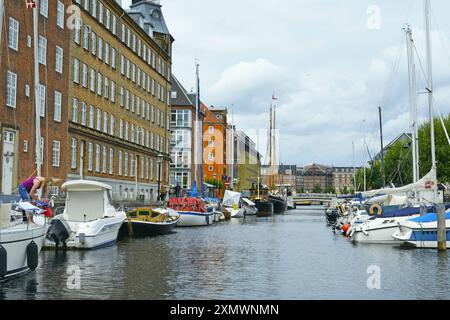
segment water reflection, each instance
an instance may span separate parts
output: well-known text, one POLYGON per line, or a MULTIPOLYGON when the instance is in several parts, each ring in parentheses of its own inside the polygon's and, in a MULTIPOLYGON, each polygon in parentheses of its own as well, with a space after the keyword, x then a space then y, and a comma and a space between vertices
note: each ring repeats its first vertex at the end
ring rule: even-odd
POLYGON ((96 251, 43 252, 40 257, 40 266, 37 271, 24 277, 0 284, 0 299, 239 299, 450 299, 449 257, 447 253, 439 254, 434 250, 408 250, 397 246, 355 245, 326 227, 323 213, 318 212, 292 211, 284 215, 265 218, 248 217, 244 220, 234 220, 206 228, 180 229, 168 236, 146 239, 121 239, 117 246, 96 251), (369 266, 379 266, 381 273, 381 290, 371 290, 367 288, 368 271, 369 266), (71 266, 77 266, 81 273, 81 290, 70 289, 67 285, 70 275, 67 270, 71 266))

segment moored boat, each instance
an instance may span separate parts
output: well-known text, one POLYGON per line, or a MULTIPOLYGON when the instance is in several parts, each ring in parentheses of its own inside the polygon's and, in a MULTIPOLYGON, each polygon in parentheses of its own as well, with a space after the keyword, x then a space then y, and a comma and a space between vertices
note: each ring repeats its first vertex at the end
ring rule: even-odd
POLYGON ((281 196, 270 194, 269 193, 268 200, 273 204, 273 208, 274 214, 281 214, 285 212, 287 208, 287 205, 285 199, 281 196))
POLYGON ((127 220, 122 226, 120 232, 121 235, 129 235, 143 237, 148 237, 164 235, 171 233, 175 229, 180 217, 178 214, 170 214, 170 209, 158 208, 154 209, 150 208, 141 208, 134 210, 127 213, 127 220))
POLYGON ((274 212, 274 208, 273 203, 263 199, 256 199, 254 200, 257 210, 258 208, 257 217, 268 217, 273 216, 274 212))
POLYGON ((208 226, 213 224, 213 220, 214 212, 208 212, 206 209, 205 203, 202 199, 189 197, 184 198, 174 198, 170 199, 168 207, 178 213, 180 217, 177 227, 189 227, 208 226))
POLYGON ((58 247, 60 243, 65 247, 72 249, 96 249, 112 245, 116 243, 119 231, 126 218, 126 213, 122 211, 118 211, 110 204, 112 186, 94 181, 82 180, 77 180, 64 183, 61 189, 66 191, 66 202, 63 214, 52 219, 50 227, 47 233, 47 239, 45 246, 51 248, 58 247))

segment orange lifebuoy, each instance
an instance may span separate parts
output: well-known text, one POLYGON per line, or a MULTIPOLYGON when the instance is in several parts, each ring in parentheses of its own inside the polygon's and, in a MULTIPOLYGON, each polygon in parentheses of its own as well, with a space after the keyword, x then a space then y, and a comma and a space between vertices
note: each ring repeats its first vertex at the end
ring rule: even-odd
POLYGON ((381 206, 377 204, 373 204, 370 208, 369 214, 373 216, 375 213, 375 209, 377 209, 377 213, 380 217, 382 214, 383 210, 381 206))

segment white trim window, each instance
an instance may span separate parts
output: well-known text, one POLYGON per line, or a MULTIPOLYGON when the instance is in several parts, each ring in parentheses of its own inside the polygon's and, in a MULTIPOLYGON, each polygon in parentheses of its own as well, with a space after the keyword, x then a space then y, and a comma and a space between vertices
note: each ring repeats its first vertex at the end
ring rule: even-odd
POLYGON ((108 129, 109 127, 108 123, 109 117, 108 113, 105 110, 103 113, 103 131, 104 133, 108 133, 108 129))
POLYGON ((86 126, 87 122, 87 106, 85 102, 82 102, 81 107, 81 125, 86 126))
POLYGON ((55 167, 60 167, 60 152, 61 148, 60 145, 60 141, 54 140, 52 144, 52 166, 55 167))
POLYGON ((96 76, 96 72, 95 70, 91 68, 90 71, 90 91, 94 93, 95 93, 95 88, 96 76))
POLYGON ((97 108, 97 122, 96 129, 97 131, 101 131, 102 119, 102 113, 101 109, 97 108))
POLYGON ((90 27, 88 26, 84 26, 83 41, 83 47, 84 49, 89 51, 89 37, 90 27))
POLYGON ((114 175, 114 149, 110 147, 109 150, 109 173, 110 175, 114 175))
POLYGON ((93 143, 89 142, 88 145, 88 171, 93 171, 93 143))
POLYGON ((79 84, 80 80, 79 67, 80 61, 78 59, 74 58, 73 61, 73 82, 79 84))
POLYGON ((125 97, 124 88, 122 87, 120 87, 120 107, 124 108, 122 107, 124 107, 125 97))
POLYGON ((55 55, 55 71, 61 74, 63 73, 63 58, 64 52, 62 47, 56 46, 55 55))
POLYGON ((95 57, 97 50, 97 36, 95 32, 91 32, 91 52, 95 57))
POLYGON ((94 129, 95 119, 95 110, 94 106, 90 105, 89 118, 89 128, 94 129))
POLYGON ((65 11, 65 7, 63 3, 59 0, 57 2, 57 17, 56 22, 57 20, 57 26, 62 29, 64 29, 64 23, 65 15, 64 17, 65 11))
POLYGON ((116 101, 116 86, 115 82, 111 80, 111 86, 110 84, 111 90, 110 98, 111 102, 115 103, 116 101))
POLYGON ((109 9, 106 9, 105 20, 105 25, 108 30, 112 29, 111 28, 111 13, 109 9))
POLYGON ((73 31, 74 33, 74 42, 79 45, 80 45, 81 41, 81 29, 80 27, 76 27, 76 29, 75 27, 73 31))
POLYGON ((91 15, 95 18, 97 18, 97 0, 91 0, 91 15))
POLYGON ((111 64, 110 63, 110 44, 107 42, 105 42, 105 50, 104 59, 106 60, 104 60, 107 65, 111 64))
POLYGON ((6 101, 6 105, 9 107, 16 108, 17 92, 17 74, 10 71, 8 71, 7 74, 7 88, 6 101))
POLYGON ((118 175, 121 176, 122 176, 122 151, 119 150, 118 153, 118 175))
POLYGON ((124 129, 123 120, 121 119, 119 119, 119 138, 122 139, 123 139, 123 127, 124 129))
POLYGON ((87 88, 88 86, 88 69, 87 65, 83 63, 82 66, 82 87, 87 88))
POLYGON ((154 160, 152 159, 150 159, 150 180, 152 180, 153 182, 154 178, 154 160))
POLYGON ((98 14, 98 20, 100 24, 103 24, 104 12, 104 7, 102 2, 100 0, 98 10, 99 11, 98 14))
POLYGON ((40 5, 40 14, 46 18, 48 18, 48 0, 41 0, 39 1, 40 5))
POLYGON ((103 84, 102 85, 103 75, 100 73, 98 73, 97 76, 97 94, 100 96, 102 96, 103 84))
POLYGON ((95 170, 98 174, 100 172, 101 162, 101 151, 100 145, 96 144, 96 148, 95 153, 96 151, 95 158, 95 170))
POLYGON ((43 65, 46 66, 46 64, 47 58, 46 60, 47 52, 47 40, 45 37, 39 36, 38 47, 38 62, 43 65))
POLYGON ((18 21, 11 17, 10 16, 9 21, 8 44, 9 48, 14 49, 12 50, 18 51, 18 47, 19 41, 18 43, 19 29, 19 25, 20 25, 18 21))
POLYGON ((40 85, 38 86, 38 90, 39 96, 38 94, 39 100, 38 98, 39 104, 39 111, 40 117, 45 117, 46 109, 46 87, 42 85, 40 85))
POLYGON ((130 177, 134 177, 135 175, 135 166, 136 162, 135 161, 135 156, 132 152, 130 155, 130 177))
POLYGON ((103 60, 103 39, 100 37, 98 37, 98 58, 99 60, 103 60))
POLYGON ((77 123, 78 121, 78 114, 79 102, 77 98, 73 98, 72 111, 72 122, 77 123))
POLYGON ((125 122, 125 140, 128 141, 129 139, 129 124, 126 120, 125 122))
POLYGON ((104 98, 109 99, 109 80, 106 76, 104 79, 104 98))
POLYGON ((122 55, 121 54, 120 61, 120 69, 121 75, 125 75, 125 57, 122 55))
POLYGON ((110 116, 110 135, 113 136, 115 135, 115 117, 112 113, 110 116))
POLYGON ((54 121, 57 122, 61 122, 62 101, 62 93, 58 91, 54 91, 54 121))
POLYGON ((115 15, 113 13, 112 15, 112 25, 111 27, 113 35, 117 35, 117 19, 115 15))
POLYGON ((116 49, 113 47, 112 46, 111 53, 111 67, 114 69, 116 69, 116 49))
POLYGON ((128 152, 125 152, 124 159, 124 176, 128 176, 128 159, 129 157, 128 152))
POLYGON ((107 165, 108 161, 107 160, 108 152, 108 148, 105 146, 103 146, 103 151, 102 156, 103 154, 102 161, 102 173, 105 174, 107 173, 107 165))
POLYGON ((73 138, 72 137, 71 150, 71 169, 76 169, 77 167, 77 139, 73 138))

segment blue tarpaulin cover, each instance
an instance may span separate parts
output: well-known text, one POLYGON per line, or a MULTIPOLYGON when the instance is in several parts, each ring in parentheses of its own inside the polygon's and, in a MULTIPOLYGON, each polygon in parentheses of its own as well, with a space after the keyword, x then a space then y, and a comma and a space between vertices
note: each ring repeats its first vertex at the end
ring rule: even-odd
MULTIPOLYGON (((418 223, 423 223, 436 222, 437 220, 437 214, 435 213, 430 213, 423 216, 413 219, 409 220, 418 223)), ((450 211, 447 211, 446 214, 446 220, 449 220, 450 218, 450 211)))

